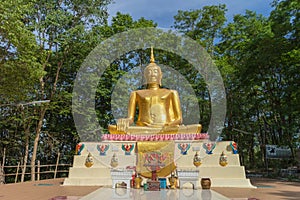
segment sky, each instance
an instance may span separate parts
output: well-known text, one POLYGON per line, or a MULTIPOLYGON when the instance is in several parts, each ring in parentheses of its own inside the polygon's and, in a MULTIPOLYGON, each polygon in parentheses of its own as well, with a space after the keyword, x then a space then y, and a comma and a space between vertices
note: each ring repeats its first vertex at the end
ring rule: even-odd
POLYGON ((130 14, 134 20, 138 20, 139 18, 144 17, 145 19, 152 20, 157 23, 159 28, 171 28, 174 22, 174 18, 173 17, 177 14, 178 10, 187 10, 200 9, 204 6, 211 5, 226 4, 227 10, 226 17, 230 22, 235 14, 244 14, 246 10, 251 10, 268 17, 272 9, 271 5, 270 5, 273 0, 114 0, 113 4, 109 5, 108 10, 110 16, 109 19, 117 13, 118 11, 124 14, 130 14))

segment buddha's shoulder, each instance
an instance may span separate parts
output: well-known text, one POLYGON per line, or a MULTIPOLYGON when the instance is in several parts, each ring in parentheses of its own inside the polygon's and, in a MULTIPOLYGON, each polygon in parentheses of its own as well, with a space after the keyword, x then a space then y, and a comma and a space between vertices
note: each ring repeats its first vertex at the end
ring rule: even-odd
POLYGON ((167 93, 173 94, 177 94, 179 93, 175 90, 162 88, 162 90, 163 90, 167 93))
POLYGON ((155 90, 154 92, 154 90, 146 89, 137 90, 132 92, 134 94, 139 94, 137 95, 141 94, 156 93, 166 93, 164 94, 172 93, 177 94, 177 91, 175 90, 173 90, 165 88, 160 88, 159 90, 155 90))
POLYGON ((164 90, 167 94, 167 92, 170 93, 174 94, 178 94, 179 93, 175 90, 163 88, 161 89, 164 90))

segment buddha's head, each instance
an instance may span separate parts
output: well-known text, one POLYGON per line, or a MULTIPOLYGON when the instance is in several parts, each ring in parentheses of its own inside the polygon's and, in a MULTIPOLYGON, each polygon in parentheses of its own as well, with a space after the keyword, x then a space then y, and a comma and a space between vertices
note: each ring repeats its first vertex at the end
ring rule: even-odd
POLYGON ((156 83, 160 85, 161 85, 162 73, 160 67, 154 63, 150 63, 146 68, 144 72, 145 80, 146 80, 146 84, 156 83))
POLYGON ((146 82, 146 84, 156 83, 160 85, 161 85, 162 74, 161 69, 155 62, 153 53, 153 49, 151 47, 151 55, 150 64, 146 67, 144 71, 144 75, 146 82))

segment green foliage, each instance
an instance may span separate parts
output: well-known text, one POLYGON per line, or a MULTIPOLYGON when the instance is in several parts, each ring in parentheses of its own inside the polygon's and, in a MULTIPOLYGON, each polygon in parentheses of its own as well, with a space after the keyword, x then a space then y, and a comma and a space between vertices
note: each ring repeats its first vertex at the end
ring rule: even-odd
POLYGON ((3 0, 0 6, 0 32, 1 36, 0 41, 0 86, 1 84, 0 90, 1 98, 7 102, 15 100, 16 102, 23 101, 28 99, 28 92, 32 89, 34 84, 38 81, 38 78, 44 73, 38 60, 38 45, 36 44, 34 35, 31 31, 27 29, 26 25, 23 23, 24 19, 28 13, 32 12, 33 3, 27 3, 21 0, 13 1, 3 0))
POLYGON ((298 96, 299 78, 298 74, 295 70, 297 65, 293 58, 297 58, 298 47, 295 43, 299 37, 295 37, 298 28, 292 26, 297 18, 294 11, 299 4, 294 1, 282 1, 276 5, 269 18, 265 18, 250 11, 246 11, 246 15, 236 15, 233 22, 228 24, 223 30, 223 34, 221 42, 219 45, 220 55, 220 64, 225 64, 226 68, 222 67, 223 73, 230 80, 226 80, 228 92, 227 101, 229 106, 228 111, 226 133, 224 137, 237 140, 245 148, 249 147, 249 152, 242 152, 242 156, 250 160, 245 163, 250 165, 253 153, 253 148, 257 146, 260 148, 258 155, 254 157, 256 163, 261 160, 265 161, 265 144, 275 144, 289 146, 294 152, 296 132, 299 132, 299 100, 298 96), (253 143, 249 142, 249 135, 242 134, 238 132, 234 135, 230 134, 234 128, 248 132, 258 140, 253 143))
POLYGON ((14 161, 28 162, 27 157, 33 165, 36 159, 43 160, 53 160, 58 150, 65 154, 72 154, 75 145, 78 140, 71 113, 71 103, 73 82, 78 68, 85 57, 95 45, 96 36, 93 32, 93 27, 106 24, 107 18, 106 6, 111 0, 100 0, 82 1, 78 0, 48 1, 40 1, 24 0, 12 1, 4 0, 0 6, 0 32, 1 36, 0 79, 1 86, 0 90, 1 108, 1 133, 8 137, 1 144, 1 149, 6 146, 8 154, 15 155, 14 161), (50 103, 38 104, 30 103, 42 100, 50 100, 50 103))
POLYGON ((201 9, 186 11, 179 10, 176 16, 174 16, 175 21, 174 23, 174 27, 185 34, 193 39, 197 40, 213 57, 214 53, 214 46, 216 39, 220 36, 220 32, 222 27, 226 21, 225 13, 227 10, 225 4, 221 4, 217 6, 205 6, 201 9))
MULTIPOLYGON (((179 10, 176 16, 174 16, 175 21, 174 23, 174 27, 181 32, 195 40, 205 48, 212 58, 216 53, 215 44, 217 40, 220 36, 222 28, 226 20, 225 14, 227 10, 225 4, 221 4, 216 6, 205 6, 201 9, 186 11, 179 10)), ((180 72, 187 76, 187 79, 190 80, 190 84, 192 84, 194 90, 198 98, 198 102, 200 110, 200 122, 203 126, 203 131, 207 131, 210 122, 211 112, 211 106, 210 102, 211 98, 208 91, 207 86, 203 79, 203 74, 192 73, 192 67, 182 62, 177 62, 178 68, 180 72)))
MULTIPOLYGON (((123 105, 127 108, 127 102, 111 102, 112 95, 115 88, 117 84, 120 84, 119 79, 124 75, 131 70, 135 68, 139 68, 143 65, 146 65, 149 61, 149 54, 146 55, 144 51, 138 49, 121 56, 120 59, 114 61, 105 71, 100 79, 97 89, 96 96, 96 109, 99 122, 101 126, 107 128, 108 124, 114 123, 114 117, 112 111, 112 107, 117 106, 123 105)), ((137 28, 156 27, 157 25, 151 20, 147 20, 143 18, 134 21, 129 14, 122 14, 118 12, 112 19, 112 24, 109 26, 101 27, 102 33, 104 33, 107 37, 127 30, 137 28)), ((122 91, 129 97, 130 91, 122 91)), ((140 87, 142 84, 140 82, 140 87)))
POLYGON ((238 14, 234 16, 233 22, 224 25, 226 8, 224 5, 214 6, 207 6, 197 10, 181 11, 174 17, 175 23, 174 27, 188 36, 200 42, 212 55, 223 76, 226 88, 227 104, 227 114, 223 138, 237 141, 243 150, 240 151, 241 160, 247 167, 252 168, 259 165, 260 161, 265 161, 265 144, 288 145, 293 151, 296 146, 298 138, 296 134, 299 130, 299 91, 296 87, 299 87, 299 48, 299 1, 287 0, 273 2, 274 9, 268 18, 248 10, 243 14, 238 14))

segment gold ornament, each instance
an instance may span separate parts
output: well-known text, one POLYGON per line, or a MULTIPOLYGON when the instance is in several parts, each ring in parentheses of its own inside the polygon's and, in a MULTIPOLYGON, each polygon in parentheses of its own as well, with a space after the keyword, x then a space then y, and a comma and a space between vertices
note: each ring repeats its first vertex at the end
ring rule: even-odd
POLYGON ((223 151, 222 153, 219 160, 219 164, 224 167, 228 164, 227 157, 224 153, 223 151))
POLYGON ((94 160, 90 152, 87 157, 85 162, 85 166, 89 168, 93 166, 94 162, 94 160))
POLYGON ((176 189, 177 188, 177 184, 178 178, 172 173, 171 172, 171 177, 167 178, 169 179, 170 187, 172 189, 176 189))
POLYGON ((114 153, 112 157, 110 165, 114 168, 118 166, 118 159, 116 154, 114 153))
POLYGON ((139 175, 134 179, 134 188, 136 189, 140 189, 141 188, 141 184, 143 180, 139 175))
POLYGON ((199 155, 197 151, 196 154, 194 156, 193 160, 193 164, 197 167, 198 167, 202 164, 201 161, 200 155, 199 155))

